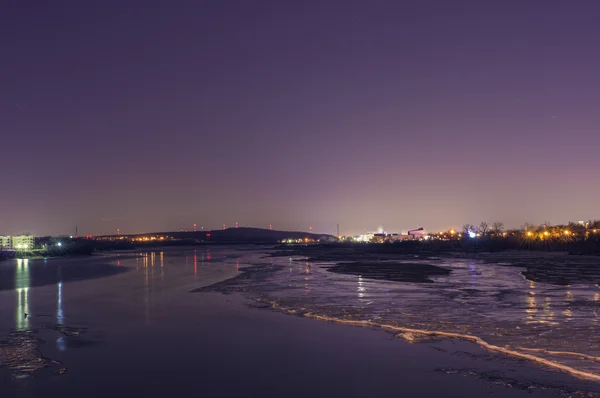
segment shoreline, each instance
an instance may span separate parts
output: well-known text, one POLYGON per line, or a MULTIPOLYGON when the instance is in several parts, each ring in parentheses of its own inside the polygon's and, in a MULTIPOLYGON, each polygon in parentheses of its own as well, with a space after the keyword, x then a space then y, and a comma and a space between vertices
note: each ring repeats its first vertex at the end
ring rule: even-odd
MULTIPOLYGON (((548 353, 558 356, 569 356, 588 359, 600 362, 600 358, 577 352, 538 350, 525 347, 505 347, 492 344, 475 335, 458 333, 449 331, 437 330, 418 329, 391 324, 379 323, 367 320, 354 320, 320 315, 301 308, 285 307, 280 306, 276 299, 267 299, 258 292, 249 293, 245 290, 244 284, 252 281, 256 282, 281 269, 281 266, 264 264, 260 266, 254 266, 243 269, 239 275, 221 282, 189 291, 193 293, 215 292, 223 294, 242 294, 248 299, 266 305, 270 308, 288 315, 294 315, 329 322, 353 326, 371 327, 395 332, 394 337, 401 338, 413 342, 420 337, 435 337, 444 339, 468 341, 490 352, 528 361, 530 364, 545 367, 547 371, 557 371, 579 379, 600 383, 600 375, 572 367, 553 360, 534 355, 535 352, 548 353)), ((527 277, 521 273, 523 279, 527 277)))
MULTIPOLYGON (((469 388, 480 381, 484 382, 486 390, 497 387, 504 388, 500 392, 502 396, 512 396, 511 393, 524 393, 528 395, 532 392, 566 393, 573 396, 600 397, 600 386, 596 378, 580 378, 576 375, 520 355, 513 356, 504 351, 491 349, 491 345, 481 345, 479 341, 455 334, 439 332, 426 332, 422 333, 434 337, 442 337, 438 341, 416 342, 406 338, 400 339, 398 332, 407 333, 421 333, 419 330, 377 324, 372 322, 354 321, 324 317, 292 309, 288 311, 284 308, 279 308, 266 302, 247 297, 244 293, 227 294, 214 292, 207 294, 206 300, 213 302, 211 298, 217 295, 234 307, 248 307, 251 312, 254 308, 265 314, 257 317, 275 320, 281 316, 281 323, 304 323, 306 329, 314 331, 310 338, 319 339, 317 331, 325 328, 337 331, 336 337, 352 333, 356 333, 366 340, 379 338, 381 332, 385 333, 385 340, 390 342, 388 349, 404 353, 408 351, 415 353, 419 361, 432 372, 453 375, 474 376, 467 381, 463 378, 458 382, 467 384, 469 388), (512 367, 519 367, 518 376, 509 377, 496 374, 505 370, 497 365, 497 361, 504 361, 512 367), (449 358, 454 356, 457 352, 463 353, 457 361, 461 366, 447 368, 443 366, 449 358), (442 354, 438 356, 430 354, 432 348, 442 354), (473 359, 474 364, 464 367, 473 359), (491 364, 491 369, 485 369, 491 364)), ((409 371, 402 380, 403 385, 407 385, 408 389, 423 388, 413 381, 409 371)), ((396 358, 395 366, 410 366, 404 356, 396 358)), ((375 357, 388 355, 375 349, 375 357)), ((359 346, 364 341, 355 341, 359 346)), ((444 380, 451 383, 456 380, 444 380)), ((466 396, 480 396, 467 394, 466 396)))
MULTIPOLYGON (((517 358, 526 360, 533 364, 542 365, 550 369, 545 369, 546 371, 551 370, 557 371, 584 380, 600 383, 600 375, 579 370, 562 364, 529 354, 491 344, 476 336, 451 332, 437 331, 421 329, 416 329, 362 320, 351 320, 320 315, 288 307, 281 307, 274 301, 262 300, 256 297, 255 301, 261 303, 266 304, 271 308, 282 313, 289 315, 294 315, 311 319, 351 326, 356 326, 380 329, 395 332, 394 337, 403 339, 410 342, 414 342, 415 336, 440 337, 444 339, 453 339, 467 341, 491 352, 502 354, 509 357, 517 358)), ((555 354, 568 355, 590 358, 596 360, 600 360, 600 358, 590 356, 585 354, 568 352, 554 352, 555 354)), ((544 350, 521 348, 526 351, 537 352, 541 352, 544 350)))
MULTIPOLYGON (((241 294, 208 293, 199 295, 176 295, 168 312, 163 314, 149 330, 145 324, 135 324, 123 329, 117 323, 103 324, 102 333, 111 344, 90 345, 84 349, 66 351, 60 354, 52 344, 43 344, 40 352, 45 356, 58 359, 66 370, 61 376, 37 378, 33 395, 78 396, 93 384, 98 394, 113 392, 144 394, 174 392, 196 395, 199 389, 208 396, 239 396, 254 395, 268 397, 344 396, 353 397, 397 395, 399 391, 421 397, 439 397, 451 391, 453 395, 473 398, 491 394, 504 397, 530 397, 532 392, 541 397, 572 396, 600 397, 597 384, 577 379, 567 374, 557 372, 553 373, 524 361, 489 352, 469 341, 444 340, 415 344, 393 338, 388 330, 362 325, 346 325, 300 316, 290 316, 280 311, 261 306, 241 294), (174 337, 178 338, 176 344, 163 344, 174 337), (117 363, 110 361, 117 353, 121 358, 117 363)), ((88 338, 92 330, 81 335, 68 337, 69 342, 88 338)), ((46 330, 40 337, 49 340, 58 331, 46 330)))

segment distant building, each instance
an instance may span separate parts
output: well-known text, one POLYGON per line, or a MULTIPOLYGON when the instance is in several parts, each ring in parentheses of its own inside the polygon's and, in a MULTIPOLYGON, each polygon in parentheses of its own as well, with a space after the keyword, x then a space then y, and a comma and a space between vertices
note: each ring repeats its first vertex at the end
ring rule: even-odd
POLYGON ((402 234, 392 233, 377 233, 372 235, 370 242, 375 243, 397 242, 406 241, 427 239, 427 235, 424 228, 420 228, 413 230, 409 230, 406 235, 402 234))
POLYGON ((19 235, 17 236, 0 236, 0 248, 4 249, 15 250, 30 250, 34 248, 34 235, 19 235))
POLYGON ((422 227, 417 229, 408 231, 408 235, 410 235, 414 237, 416 239, 424 239, 426 235, 424 228, 423 229, 422 227))
POLYGON ((12 240, 10 236, 0 236, 0 249, 11 249, 12 247, 12 240))
POLYGON ((353 240, 356 242, 368 243, 369 242, 373 239, 374 235, 373 233, 367 232, 368 233, 354 236, 353 240))
POLYGON ((413 240, 418 239, 413 235, 409 235, 395 234, 391 236, 390 241, 394 242, 403 241, 413 240))
POLYGON ((322 243, 331 243, 338 242, 340 239, 337 237, 325 235, 319 237, 318 241, 322 243))
POLYGON ((23 249, 30 250, 34 248, 34 244, 35 244, 33 235, 20 235, 18 236, 13 236, 12 239, 12 249, 14 250, 23 249))
POLYGON ((413 237, 412 236, 404 235, 396 233, 376 233, 371 240, 372 243, 379 243, 396 242, 400 241, 413 239, 413 237))
POLYGON ((426 231, 422 228, 417 228, 419 229, 410 230, 406 235, 397 233, 389 233, 381 231, 376 233, 370 232, 365 233, 367 234, 358 235, 354 236, 351 240, 355 242, 372 243, 382 243, 395 242, 415 240, 427 239, 426 231))

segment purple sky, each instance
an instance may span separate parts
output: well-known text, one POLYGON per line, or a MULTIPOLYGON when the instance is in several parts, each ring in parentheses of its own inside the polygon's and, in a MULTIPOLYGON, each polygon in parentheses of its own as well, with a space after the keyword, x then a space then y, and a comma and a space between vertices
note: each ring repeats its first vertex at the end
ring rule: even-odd
POLYGON ((600 2, 594 0, 422 1, 328 0, 101 1, 9 1, 0 12, 0 233, 72 234, 77 224, 81 234, 127 233, 199 227, 220 228, 223 223, 300 230, 334 233, 338 222, 343 235, 384 227, 394 232, 420 226, 433 230, 498 219, 515 228, 527 221, 556 223, 600 217, 598 202, 600 195, 600 2))

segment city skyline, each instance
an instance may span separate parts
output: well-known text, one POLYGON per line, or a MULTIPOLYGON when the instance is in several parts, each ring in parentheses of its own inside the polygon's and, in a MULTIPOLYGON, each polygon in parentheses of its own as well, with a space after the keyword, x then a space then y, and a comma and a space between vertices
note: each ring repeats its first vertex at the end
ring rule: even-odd
POLYGON ((600 196, 595 167, 600 140, 599 87, 600 52, 592 50, 600 38, 600 4, 588 1, 573 5, 558 1, 452 2, 334 1, 293 3, 272 1, 250 4, 242 1, 165 3, 157 1, 108 1, 96 6, 68 0, 29 6, 17 3, 5 7, 0 26, 4 81, 0 96, 0 167, 5 171, 0 182, 0 233, 72 234, 77 224, 83 234, 131 233, 179 230, 196 223, 210 229, 236 224, 283 230, 307 230, 335 234, 338 223, 343 233, 355 234, 382 226, 392 231, 420 227, 440 231, 468 223, 503 221, 508 228, 548 220, 554 223, 600 218, 596 198, 600 196))

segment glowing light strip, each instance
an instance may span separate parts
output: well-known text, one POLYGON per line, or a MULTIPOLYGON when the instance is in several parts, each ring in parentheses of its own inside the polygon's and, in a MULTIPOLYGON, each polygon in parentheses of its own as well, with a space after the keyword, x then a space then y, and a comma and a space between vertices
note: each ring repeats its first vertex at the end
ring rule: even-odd
MULTIPOLYGON (((428 336, 437 336, 464 340, 472 342, 490 351, 502 353, 506 355, 528 360, 537 363, 545 365, 549 367, 583 379, 600 382, 600 375, 594 373, 582 371, 569 366, 565 365, 530 354, 490 344, 476 336, 449 332, 423 330, 380 324, 371 321, 349 320, 319 315, 308 312, 300 315, 309 318, 325 321, 356 326, 366 326, 379 328, 404 333, 411 333, 420 334, 428 336)), ((290 314, 297 314, 298 310, 279 306, 277 303, 259 299, 255 299, 255 301, 271 305, 272 308, 277 309, 290 314)), ((394 337, 402 337, 398 335, 394 337)))
POLYGON ((518 349, 526 351, 543 353, 551 355, 562 356, 574 356, 595 361, 600 361, 600 357, 574 352, 564 351, 553 351, 549 350, 532 348, 518 347, 518 349))

